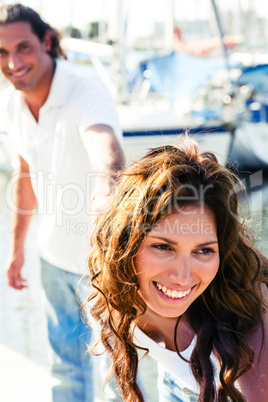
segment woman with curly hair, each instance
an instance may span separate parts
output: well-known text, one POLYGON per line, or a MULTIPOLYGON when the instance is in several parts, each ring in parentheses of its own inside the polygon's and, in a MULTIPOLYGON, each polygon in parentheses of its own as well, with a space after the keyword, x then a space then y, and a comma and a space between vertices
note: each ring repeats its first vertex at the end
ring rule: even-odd
POLYGON ((113 371, 124 400, 129 402, 145 400, 137 381, 137 374, 139 358, 138 349, 145 350, 159 362, 159 401, 200 401, 204 402, 223 401, 267 401, 268 389, 268 376, 267 259, 253 244, 243 221, 238 214, 238 177, 219 164, 214 154, 207 152, 200 154, 194 141, 186 138, 177 146, 165 146, 153 149, 143 158, 129 167, 122 176, 112 202, 107 211, 98 217, 89 260, 89 266, 93 290, 88 300, 92 316, 101 324, 101 340, 111 359, 113 371))

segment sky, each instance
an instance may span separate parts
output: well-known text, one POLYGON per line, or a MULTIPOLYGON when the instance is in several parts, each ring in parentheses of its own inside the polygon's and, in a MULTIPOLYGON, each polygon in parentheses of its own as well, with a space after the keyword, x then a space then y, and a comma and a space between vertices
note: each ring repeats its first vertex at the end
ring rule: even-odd
MULTIPOLYGON (((43 18, 51 25, 58 29, 71 25, 80 29, 86 28, 89 22, 99 20, 102 18, 106 19, 115 14, 117 0, 21 0, 22 3, 33 8, 40 13, 43 18)), ((128 35, 132 38, 139 36, 147 36, 154 32, 154 23, 163 21, 166 17, 167 5, 172 3, 172 0, 122 0, 125 15, 129 17, 127 18, 128 28, 128 35)), ((174 17, 192 19, 206 17, 211 11, 210 0, 174 0, 174 17)), ((12 3, 17 0, 2 0, 3 3, 12 3)))
MULTIPOLYGON (((75 26, 83 26, 86 22, 100 19, 103 16, 107 18, 112 13, 115 8, 116 0, 28 0, 20 2, 34 8, 53 25, 58 28, 65 26, 71 23, 75 26)), ((123 0, 125 12, 130 15, 137 32, 148 31, 152 21, 162 21, 167 5, 170 0, 123 0)), ((197 0, 175 0, 175 11, 178 16, 183 15, 188 18, 194 18, 193 10, 196 9, 197 0)), ((199 0, 199 5, 196 14, 200 16, 206 14, 209 7, 209 0, 199 0)))
MULTIPOLYGON (((89 22, 98 20, 102 17, 107 18, 115 13, 116 8, 115 6, 116 0, 23 0, 20 2, 37 10, 50 24, 59 29, 71 25, 83 29, 89 22)), ((141 36, 146 35, 152 32, 155 21, 162 21, 165 17, 168 3, 172 3, 172 0, 123 0, 125 14, 128 15, 129 32, 134 36, 141 36)), ((212 11, 211 0, 174 0, 174 18, 179 19, 193 20, 200 19, 206 19, 212 15, 212 11)), ((264 16, 268 19, 267 0, 215 0, 220 10, 231 10, 236 13, 241 9, 253 8, 258 14, 264 16)), ((2 1, 4 3, 12 3, 15 1, 2 1)))

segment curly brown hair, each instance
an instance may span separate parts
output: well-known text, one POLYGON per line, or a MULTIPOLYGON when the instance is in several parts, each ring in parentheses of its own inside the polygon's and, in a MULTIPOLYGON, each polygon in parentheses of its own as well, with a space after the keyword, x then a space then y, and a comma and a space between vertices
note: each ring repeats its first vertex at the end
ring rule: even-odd
POLYGON ((51 48, 48 52, 53 59, 60 58, 66 59, 67 57, 60 45, 60 35, 58 31, 47 23, 43 21, 38 13, 32 9, 21 4, 17 3, 17 4, 2 5, 0 8, 0 25, 4 25, 12 23, 21 22, 25 22, 29 23, 32 31, 39 39, 42 43, 46 32, 49 31, 51 36, 51 48))
MULTIPOLYGON (((130 166, 122 176, 109 209, 97 219, 95 232, 92 238, 92 250, 89 257, 89 267, 93 289, 89 298, 91 315, 101 324, 101 340, 110 355, 115 376, 125 401, 145 401, 137 382, 138 354, 133 339, 133 334, 135 327, 146 310, 146 305, 138 292, 139 287, 135 269, 134 258, 141 243, 146 235, 158 221, 182 207, 192 205, 197 206, 202 203, 212 211, 216 220, 220 257, 220 266, 216 276, 204 293, 195 300, 184 314, 188 323, 197 335, 197 341, 189 363, 200 388, 199 401, 206 402, 231 400, 241 402, 246 400, 234 384, 238 377, 250 369, 255 355, 246 338, 250 330, 261 325, 263 334, 263 302, 260 289, 262 281, 267 283, 267 259, 255 248, 243 222, 239 217, 238 187, 239 179, 231 172, 219 164, 215 155, 209 152, 199 154, 196 143, 186 137, 178 146, 163 146, 152 150, 143 158, 130 166), (219 389, 215 389, 213 367, 210 358, 212 351, 218 357, 220 364, 219 389), (243 367, 239 365, 242 353, 248 356, 247 362, 243 367)), ((176 328, 174 338, 176 343, 176 328)))

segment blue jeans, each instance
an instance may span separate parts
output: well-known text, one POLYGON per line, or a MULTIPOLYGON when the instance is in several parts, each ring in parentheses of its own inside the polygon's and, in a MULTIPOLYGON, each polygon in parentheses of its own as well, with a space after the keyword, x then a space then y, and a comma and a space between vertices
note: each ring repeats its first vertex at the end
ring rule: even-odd
POLYGON ((57 383, 52 389, 53 399, 54 402, 94 402, 93 375, 93 369, 90 355, 87 352, 87 346, 90 342, 91 334, 91 330, 85 325, 81 319, 80 310, 80 305, 77 300, 76 290, 81 301, 85 301, 85 297, 89 294, 86 279, 76 288, 81 277, 77 275, 58 268, 41 259, 41 278, 46 297, 46 308, 48 324, 48 331, 49 339, 53 352, 52 374, 57 383))
POLYGON ((162 365, 158 364, 158 370, 159 374, 157 383, 159 395, 159 402, 197 402, 199 396, 186 387, 181 383, 179 379, 166 370, 162 365))

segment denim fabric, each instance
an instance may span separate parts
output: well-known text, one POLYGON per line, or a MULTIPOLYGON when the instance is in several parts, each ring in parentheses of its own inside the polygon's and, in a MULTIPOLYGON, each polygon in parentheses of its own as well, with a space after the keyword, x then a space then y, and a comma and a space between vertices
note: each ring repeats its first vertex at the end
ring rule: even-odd
POLYGON ((90 341, 91 331, 83 322, 80 315, 80 305, 77 300, 76 293, 78 290, 78 296, 82 302, 85 301, 84 295, 89 292, 86 288, 86 281, 80 284, 77 290, 77 285, 81 276, 63 270, 51 265, 45 261, 41 259, 41 278, 46 297, 46 308, 48 324, 48 331, 49 339, 53 352, 52 374, 56 384, 52 385, 53 402, 94 402, 93 377, 93 369, 90 355, 87 352, 87 345, 90 341))
POLYGON ((193 392, 182 384, 179 379, 166 370, 164 367, 158 364, 158 368, 159 374, 157 383, 159 395, 159 402, 198 402, 198 395, 193 392))

